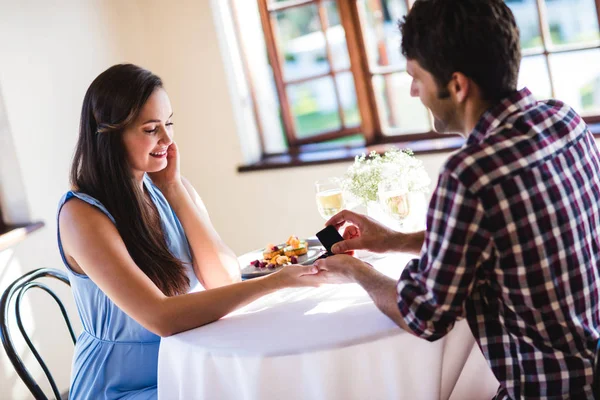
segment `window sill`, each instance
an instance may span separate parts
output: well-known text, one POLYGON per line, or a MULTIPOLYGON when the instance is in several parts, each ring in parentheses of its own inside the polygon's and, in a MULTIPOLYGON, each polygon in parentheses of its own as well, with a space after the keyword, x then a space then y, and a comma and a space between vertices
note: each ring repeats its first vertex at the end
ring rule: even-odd
POLYGON ((384 152, 391 147, 404 148, 409 148, 417 155, 441 153, 445 153, 453 151, 461 147, 464 142, 464 138, 457 136, 451 136, 438 139, 432 139, 416 141, 397 142, 386 144, 380 144, 369 146, 345 147, 341 148, 323 144, 316 144, 304 146, 304 149, 296 154, 277 154, 265 156, 262 160, 252 164, 244 165, 238 167, 238 172, 242 173, 256 171, 320 165, 342 162, 352 162, 357 155, 367 154, 373 151, 380 153, 384 152))
POLYGON ((42 228, 45 225, 42 221, 19 225, 12 225, 0 226, 0 251, 4 250, 24 240, 28 236, 34 232, 42 228))
MULTIPOLYGON (((238 166, 238 172, 243 173, 257 171, 320 165, 343 162, 352 162, 357 155, 367 154, 373 151, 382 153, 391 147, 404 148, 410 148, 417 155, 421 155, 441 153, 449 153, 461 147, 465 140, 459 136, 448 136, 439 138, 414 141, 394 142, 369 146, 346 147, 340 148, 325 144, 315 144, 303 146, 302 150, 296 154, 279 154, 267 155, 261 160, 256 163, 238 166)), ((588 124, 591 133, 600 140, 600 122, 588 124)))

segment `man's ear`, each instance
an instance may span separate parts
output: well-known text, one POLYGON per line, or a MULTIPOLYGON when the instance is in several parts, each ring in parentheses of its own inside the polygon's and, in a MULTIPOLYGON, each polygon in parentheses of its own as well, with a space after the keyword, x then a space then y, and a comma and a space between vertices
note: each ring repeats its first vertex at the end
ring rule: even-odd
POLYGON ((472 89, 472 83, 470 79, 461 72, 454 72, 451 79, 448 85, 448 89, 454 99, 459 103, 463 103, 469 96, 470 92, 472 89))

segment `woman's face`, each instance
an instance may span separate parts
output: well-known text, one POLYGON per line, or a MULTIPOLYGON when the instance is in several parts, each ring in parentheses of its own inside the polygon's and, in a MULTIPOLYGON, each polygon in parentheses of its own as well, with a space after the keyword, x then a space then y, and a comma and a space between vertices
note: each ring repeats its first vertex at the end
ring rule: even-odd
POLYGON ((158 87, 151 95, 142 108, 137 118, 123 133, 123 140, 129 163, 133 170, 133 176, 141 181, 144 172, 157 172, 167 167, 167 148, 171 145, 173 136, 172 107, 166 91, 158 87))

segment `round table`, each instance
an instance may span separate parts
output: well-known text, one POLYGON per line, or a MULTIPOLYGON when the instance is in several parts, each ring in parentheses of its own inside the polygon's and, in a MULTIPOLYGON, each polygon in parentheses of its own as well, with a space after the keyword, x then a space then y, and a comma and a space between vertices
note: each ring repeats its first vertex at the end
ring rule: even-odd
MULTIPOLYGON (((476 345, 465 321, 459 322, 445 338, 431 343, 404 332, 378 310, 366 292, 356 284, 282 290, 262 298, 214 323, 162 339, 159 356, 158 387, 159 399, 431 399, 490 399, 495 393, 498 385, 476 345), (478 371, 476 380, 460 374, 464 371, 478 371)), ((371 261, 378 270, 397 278, 410 257, 400 254, 371 261)))

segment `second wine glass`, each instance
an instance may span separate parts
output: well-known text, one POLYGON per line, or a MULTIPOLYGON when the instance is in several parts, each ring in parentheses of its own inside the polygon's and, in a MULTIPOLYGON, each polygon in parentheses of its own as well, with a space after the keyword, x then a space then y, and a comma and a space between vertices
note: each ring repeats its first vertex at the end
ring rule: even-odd
POLYGON ((398 225, 402 226, 403 222, 407 219, 410 213, 410 208, 408 195, 408 186, 406 180, 403 176, 398 176, 386 179, 379 183, 378 188, 378 195, 380 206, 387 216, 394 220, 398 225))
POLYGON ((345 200, 342 191, 341 180, 338 178, 329 178, 321 180, 315 182, 316 200, 319 213, 326 221, 345 207, 345 200))

